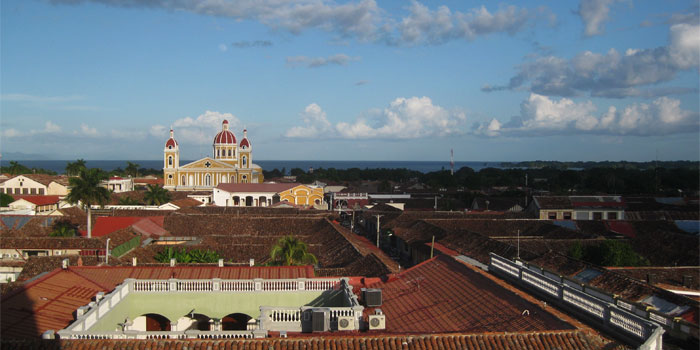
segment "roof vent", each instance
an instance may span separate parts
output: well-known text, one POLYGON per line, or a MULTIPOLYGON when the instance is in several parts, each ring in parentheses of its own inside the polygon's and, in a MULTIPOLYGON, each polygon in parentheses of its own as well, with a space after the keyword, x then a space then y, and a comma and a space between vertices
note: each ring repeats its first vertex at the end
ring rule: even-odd
POLYGON ((176 264, 176 260, 175 258, 171 258, 170 261, 170 267, 174 267, 176 264))
POLYGON ((382 293, 381 289, 370 289, 362 288, 362 298, 364 303, 366 307, 378 307, 382 305, 382 293))
POLYGON ((62 269, 67 269, 69 265, 69 258, 68 260, 67 258, 62 260, 62 269))
POLYGON ((132 266, 135 266, 133 267, 137 266, 137 257, 132 257, 132 266))
POLYGON ((219 259, 218 262, 218 267, 223 267, 224 265, 224 259, 219 259))

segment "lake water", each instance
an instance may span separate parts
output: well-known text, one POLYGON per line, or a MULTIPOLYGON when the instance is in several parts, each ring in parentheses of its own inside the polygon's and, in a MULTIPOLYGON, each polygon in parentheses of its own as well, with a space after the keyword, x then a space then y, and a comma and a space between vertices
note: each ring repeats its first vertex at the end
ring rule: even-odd
MULTIPOLYGON (((356 168, 365 169, 388 168, 397 169, 404 168, 425 173, 450 168, 449 161, 333 161, 323 160, 319 161, 309 160, 255 160, 254 162, 267 171, 285 168, 287 173, 294 168, 300 168, 307 172, 311 166, 315 169, 322 168, 330 168, 343 169, 356 168)), ((60 174, 65 172, 65 167, 69 160, 20 160, 19 163, 30 168, 41 168, 54 171, 60 174)), ((89 168, 100 168, 106 171, 110 171, 119 168, 125 169, 127 165, 127 160, 87 160, 86 163, 89 168)), ((455 162, 455 170, 465 167, 469 167, 477 171, 487 167, 501 168, 501 162, 466 161, 468 162, 455 162)), ((139 164, 139 168, 163 169, 163 160, 131 160, 131 162, 139 164)), ((9 161, 2 159, 1 166, 9 166, 9 161)), ((181 166, 192 161, 181 161, 181 166)))

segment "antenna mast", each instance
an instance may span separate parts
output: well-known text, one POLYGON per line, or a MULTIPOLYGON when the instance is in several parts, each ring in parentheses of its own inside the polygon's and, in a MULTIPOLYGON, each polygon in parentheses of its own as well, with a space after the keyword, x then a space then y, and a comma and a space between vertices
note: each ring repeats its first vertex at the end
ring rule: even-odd
POLYGON ((450 163, 451 169, 451 175, 454 175, 454 156, 453 149, 451 149, 450 163))

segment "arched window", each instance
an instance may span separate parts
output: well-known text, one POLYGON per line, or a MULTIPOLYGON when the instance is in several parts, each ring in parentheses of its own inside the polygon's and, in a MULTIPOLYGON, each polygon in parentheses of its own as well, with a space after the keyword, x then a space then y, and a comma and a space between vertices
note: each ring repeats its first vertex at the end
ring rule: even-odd
POLYGON ((217 148, 216 153, 217 158, 221 157, 220 156, 220 150, 218 149, 217 148))
POLYGON ((229 149, 228 152, 228 156, 231 157, 232 153, 231 154, 231 149, 229 149))
POLYGON ((205 177, 205 186, 211 186, 211 175, 209 174, 208 173, 205 177))
POLYGON ((168 159, 168 165, 172 166, 173 164, 173 160, 172 156, 169 156, 168 159))
POLYGON ((247 175, 243 175, 242 178, 242 183, 246 183, 248 182, 247 175))
POLYGON ((181 176, 181 185, 186 185, 186 176, 182 175, 184 176, 181 176))
POLYGON ((248 157, 244 156, 243 155, 242 162, 243 167, 247 167, 247 158, 248 157))
POLYGON ((234 183, 238 182, 236 181, 236 177, 235 176, 231 176, 231 181, 229 182, 234 183))

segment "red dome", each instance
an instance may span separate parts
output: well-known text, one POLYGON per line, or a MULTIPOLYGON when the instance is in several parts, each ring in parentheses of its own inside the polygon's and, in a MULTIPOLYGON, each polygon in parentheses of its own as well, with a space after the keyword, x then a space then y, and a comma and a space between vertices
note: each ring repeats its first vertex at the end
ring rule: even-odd
POLYGON ((223 130, 216 135, 214 139, 214 144, 234 144, 236 143, 236 139, 234 135, 231 131, 225 130, 223 130))
POLYGON ((177 147, 177 142, 174 138, 170 138, 166 143, 165 147, 167 148, 172 147, 177 147))
POLYGON ((244 138, 240 143, 240 147, 243 148, 250 148, 250 144, 247 138, 244 138))

